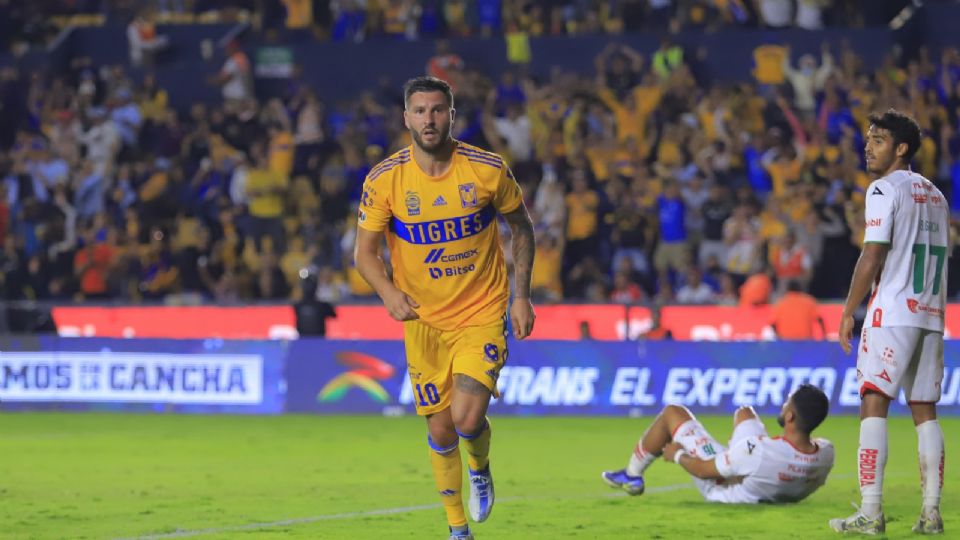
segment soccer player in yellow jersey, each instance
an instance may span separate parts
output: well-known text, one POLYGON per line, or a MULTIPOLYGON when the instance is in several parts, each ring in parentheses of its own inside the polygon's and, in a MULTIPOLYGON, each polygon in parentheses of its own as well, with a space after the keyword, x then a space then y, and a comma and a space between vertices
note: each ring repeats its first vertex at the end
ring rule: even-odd
POLYGON ((355 253, 356 268, 380 296, 393 319, 403 321, 407 362, 417 413, 427 418, 429 452, 436 484, 447 515, 452 540, 472 539, 463 507, 460 440, 466 448, 470 481, 469 511, 475 523, 487 520, 495 500, 489 461, 491 427, 485 415, 501 369, 507 359, 506 318, 510 289, 496 221, 500 213, 511 227, 514 268, 514 297, 509 312, 515 337, 522 340, 531 333, 535 316, 529 293, 535 246, 533 227, 516 180, 501 157, 451 138, 455 113, 450 85, 434 77, 417 77, 404 85, 405 123, 414 143, 374 167, 365 180, 361 199, 355 253), (384 234, 391 251, 392 281, 378 253, 384 234))

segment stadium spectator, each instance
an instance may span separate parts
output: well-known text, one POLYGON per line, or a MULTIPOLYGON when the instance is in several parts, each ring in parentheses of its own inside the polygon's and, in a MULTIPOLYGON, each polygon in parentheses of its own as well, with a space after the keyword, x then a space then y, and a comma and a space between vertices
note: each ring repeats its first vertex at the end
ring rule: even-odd
POLYGON ((769 271, 763 270, 750 275, 740 287, 739 293, 740 299, 740 306, 745 307, 754 307, 769 304, 773 290, 773 284, 768 272, 769 271))
POLYGON ((686 206, 681 196, 680 189, 676 182, 670 181, 664 187, 663 195, 657 198, 658 220, 660 231, 660 242, 657 248, 654 259, 654 265, 657 271, 662 274, 668 271, 680 271, 686 268, 690 258, 685 219, 686 206))
POLYGON ((436 42, 435 49, 435 54, 429 60, 426 67, 426 74, 448 82, 455 90, 459 88, 461 74, 465 67, 463 59, 455 53, 451 52, 448 40, 441 39, 436 42))
POLYGON ((778 338, 784 340, 810 340, 815 338, 814 325, 818 325, 820 332, 821 339, 826 339, 826 329, 823 319, 819 314, 816 300, 811 296, 803 291, 803 285, 798 280, 789 280, 786 286, 786 291, 773 307, 773 318, 771 326, 778 338))
POLYGON ((236 41, 231 41, 226 48, 227 58, 215 81, 221 86, 222 96, 225 102, 232 102, 249 100, 253 98, 253 77, 252 68, 248 57, 236 41))
POLYGON ((709 304, 713 302, 716 296, 713 288, 703 281, 700 269, 692 265, 686 272, 686 281, 682 287, 677 291, 676 298, 677 302, 683 304, 709 304))
POLYGON ((778 296, 783 294, 787 289, 787 284, 796 280, 804 290, 812 277, 813 264, 812 259, 804 246, 798 243, 796 233, 789 228, 784 235, 770 246, 770 259, 777 283, 778 296))
MULTIPOLYGON (((555 236, 543 258, 560 257, 561 269, 547 272, 541 292, 554 299, 608 299, 617 273, 625 269, 649 298, 681 298, 689 262, 702 269, 704 281, 721 290, 716 302, 735 303, 739 286, 766 260, 776 269, 786 231, 796 232, 795 249, 808 253, 809 292, 819 298, 839 297, 845 291, 864 230, 862 211, 867 179, 861 170, 862 125, 869 111, 888 103, 911 102, 926 133, 915 167, 943 183, 960 185, 960 146, 957 127, 960 54, 946 46, 937 59, 919 49, 914 62, 893 57, 874 72, 847 46, 841 45, 835 64, 820 80, 783 78, 784 49, 774 33, 754 54, 759 82, 717 83, 699 73, 693 52, 673 61, 668 46, 658 58, 618 45, 602 50, 592 79, 558 70, 543 79, 503 72, 496 80, 466 65, 441 38, 427 68, 459 85, 455 133, 465 141, 510 151, 514 171, 531 204, 538 234, 555 236), (664 263, 664 247, 680 243, 686 259, 664 263), (668 201, 676 186, 683 209, 682 221, 673 223, 678 205, 668 201), (480 121, 490 92, 496 96, 487 125, 480 121), (653 261, 669 270, 665 276, 651 271, 653 261)), ((257 293, 262 244, 254 239, 249 257, 239 257, 253 234, 250 217, 263 198, 249 195, 250 173, 259 169, 248 155, 256 144, 267 150, 267 163, 287 184, 271 202, 271 240, 290 295, 299 289, 289 268, 305 259, 331 266, 352 296, 371 294, 343 257, 352 239, 349 225, 360 184, 372 164, 408 142, 401 130, 399 101, 386 80, 340 103, 325 103, 299 80, 280 93, 252 94, 252 72, 237 78, 225 67, 224 91, 242 81, 239 98, 181 109, 170 105, 176 95, 149 72, 134 86, 132 72, 79 57, 62 71, 34 72, 27 66, 0 69, 0 174, 8 231, 14 232, 24 267, 39 252, 32 280, 44 275, 67 298, 80 290, 71 268, 79 237, 98 214, 119 232, 116 251, 144 244, 156 226, 177 236, 183 209, 193 214, 209 240, 171 253, 181 276, 172 289, 199 288, 206 297, 248 298, 257 293), (194 248, 206 259, 208 280, 182 258, 194 248)), ((673 27, 703 28, 703 13, 698 2, 644 1, 619 4, 504 4, 488 18, 493 35, 513 25, 533 36, 635 30, 651 23, 649 8, 661 9, 673 27)), ((355 11, 363 22, 348 39, 372 38, 386 33, 388 13, 377 6, 339 2, 314 6, 314 21, 333 38, 341 14, 355 11)), ((420 32, 431 9, 443 20, 435 35, 479 35, 480 22, 471 2, 421 3, 420 32)), ((717 12, 725 24, 754 24, 750 2, 727 1, 717 12)), ((842 3, 804 1, 802 9, 817 8, 828 27, 850 21, 842 3)), ((107 293, 132 300, 140 294, 110 285, 107 293)), ((800 24, 800 4, 789 24, 800 24)))
POLYGON ((672 340, 673 336, 672 331, 668 328, 664 327, 662 323, 662 314, 659 306, 655 305, 650 309, 651 323, 650 328, 638 335, 636 339, 649 340, 672 340))
POLYGON ((143 11, 132 20, 127 27, 127 37, 131 64, 138 67, 144 65, 153 65, 159 53, 171 45, 168 36, 158 34, 155 24, 149 11, 143 11))
POLYGON ((617 272, 614 277, 613 284, 613 289, 610 294, 610 302, 628 304, 635 304, 641 301, 644 295, 639 285, 632 280, 631 275, 627 272, 617 272))
POLYGON ((782 70, 785 78, 791 86, 794 94, 794 105, 803 118, 812 118, 815 113, 816 105, 816 95, 823 90, 825 84, 833 69, 833 60, 828 44, 824 43, 822 47, 822 58, 819 67, 812 55, 803 55, 799 61, 799 69, 794 69, 791 64, 790 54, 791 50, 788 46, 783 57, 782 70))

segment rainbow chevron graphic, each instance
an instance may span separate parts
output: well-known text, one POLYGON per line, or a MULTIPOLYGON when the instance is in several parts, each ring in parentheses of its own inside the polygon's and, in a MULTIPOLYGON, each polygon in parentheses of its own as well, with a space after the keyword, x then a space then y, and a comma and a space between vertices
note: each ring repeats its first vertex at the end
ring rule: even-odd
POLYGON ((380 403, 388 403, 390 399, 389 395, 377 381, 386 380, 393 376, 395 370, 392 366, 377 358, 363 353, 348 351, 344 351, 334 354, 337 362, 352 369, 335 377, 322 387, 317 396, 317 402, 338 402, 352 388, 356 387, 364 390, 371 399, 380 403))

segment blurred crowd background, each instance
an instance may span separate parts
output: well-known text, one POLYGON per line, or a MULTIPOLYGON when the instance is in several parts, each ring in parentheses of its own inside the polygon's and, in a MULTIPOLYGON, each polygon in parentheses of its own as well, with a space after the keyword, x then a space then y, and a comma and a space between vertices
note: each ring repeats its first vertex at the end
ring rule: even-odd
MULTIPOLYGON (((913 167, 951 196, 960 178, 960 51, 955 47, 889 52, 879 69, 866 69, 862 58, 842 39, 824 42, 819 54, 799 54, 772 38, 738 61, 752 66, 752 81, 716 81, 704 67, 705 48, 686 49, 671 38, 680 31, 731 32, 731 27, 815 29, 889 23, 906 2, 806 0, 341 0, 172 0, 152 2, 89 0, 20 2, 0 0, 0 46, 15 53, 50 46, 62 33, 53 16, 94 16, 126 23, 128 63, 104 64, 76 55, 63 70, 13 63, 0 67, 0 293, 3 300, 216 302, 299 301, 305 294, 333 304, 369 298, 374 294, 351 266, 359 187, 372 166, 411 142, 402 124, 402 80, 383 79, 376 87, 357 88, 352 100, 327 103, 294 72, 279 91, 259 92, 245 40, 251 36, 356 42, 391 39, 431 41, 436 53, 422 59, 424 72, 448 80, 456 90, 454 137, 504 155, 523 188, 539 235, 533 286, 538 300, 640 303, 761 304, 775 299, 793 283, 820 299, 843 298, 862 242, 864 191, 871 180, 863 170, 863 140, 869 113, 893 107, 915 114, 925 134, 913 167), (250 22, 251 28, 212 52, 220 71, 196 84, 218 86, 221 99, 174 108, 170 97, 181 88, 165 88, 151 71, 177 43, 162 32, 162 22, 212 14, 225 20, 250 22), (553 69, 547 78, 530 75, 530 37, 609 33, 607 45, 596 50, 592 73, 553 69), (458 56, 457 39, 468 35, 504 40, 512 69, 487 72, 458 56), (642 54, 618 38, 636 32, 657 32, 660 48, 642 54)), ((957 265, 950 264, 950 297, 960 289, 957 265)))

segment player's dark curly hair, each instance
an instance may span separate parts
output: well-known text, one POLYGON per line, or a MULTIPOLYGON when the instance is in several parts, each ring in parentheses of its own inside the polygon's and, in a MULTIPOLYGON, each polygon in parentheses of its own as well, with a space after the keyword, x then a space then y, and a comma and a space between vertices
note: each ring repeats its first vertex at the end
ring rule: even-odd
POLYGON ((829 404, 829 400, 823 391, 819 388, 810 384, 803 384, 793 393, 791 398, 797 417, 797 427, 808 434, 821 424, 828 414, 829 404))
POLYGON ((442 92, 445 96, 450 107, 453 108, 454 104, 453 92, 449 84, 443 80, 430 76, 421 76, 409 80, 403 85, 404 103, 406 105, 413 94, 419 92, 442 92))
POLYGON ((920 147, 921 139, 921 130, 916 120, 910 116, 892 108, 882 114, 874 113, 868 117, 869 122, 878 128, 887 130, 892 136, 895 147, 904 142, 908 147, 907 152, 903 157, 904 162, 909 163, 920 147))

